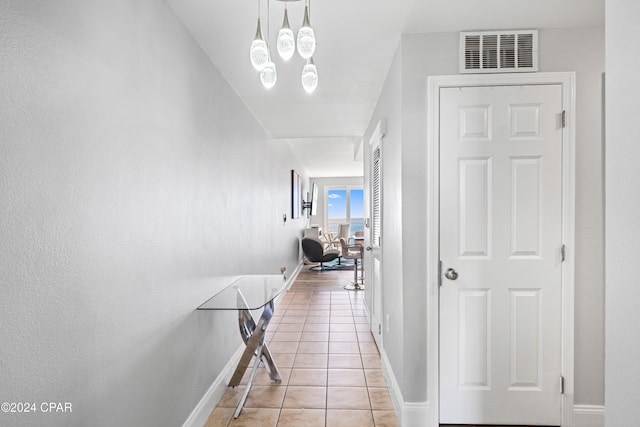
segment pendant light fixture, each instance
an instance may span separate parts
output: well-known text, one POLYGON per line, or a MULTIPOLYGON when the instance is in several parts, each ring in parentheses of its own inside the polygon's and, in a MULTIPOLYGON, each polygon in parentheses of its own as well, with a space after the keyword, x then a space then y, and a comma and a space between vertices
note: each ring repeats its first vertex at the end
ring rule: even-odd
POLYGON ((260 78, 262 83, 264 87, 268 89, 272 88, 275 84, 277 80, 277 73, 275 65, 271 60, 270 56, 269 59, 264 68, 260 72, 260 78))
POLYGON ((280 56, 283 60, 288 61, 292 57, 295 52, 295 43, 294 34, 290 27, 288 17, 287 2, 285 2, 285 8, 283 22, 282 27, 279 31, 277 39, 277 49, 280 56))
MULTIPOLYGON (((310 0, 304 0, 304 16, 302 25, 296 36, 290 27, 287 2, 303 2, 299 0, 277 0, 285 3, 283 21, 276 40, 277 51, 282 60, 289 61, 295 53, 296 49, 302 58, 306 59, 301 76, 302 87, 309 94, 314 92, 318 85, 318 72, 312 57, 316 49, 316 41, 314 32, 310 24, 310 0)), ((255 69, 259 71, 260 81, 267 90, 274 87, 277 81, 277 73, 276 66, 272 60, 270 45, 270 0, 265 0, 267 4, 267 33, 265 38, 262 33, 260 11, 260 4, 262 0, 258 0, 258 20, 256 34, 251 46, 250 54, 251 62, 255 69)))
POLYGON ((304 59, 308 59, 312 57, 315 51, 316 47, 316 41, 313 29, 311 27, 309 17, 309 0, 305 0, 306 2, 304 12, 304 16, 302 26, 298 31, 297 40, 297 48, 299 53, 304 59))
POLYGON ((262 34, 261 26, 260 13, 260 0, 258 0, 258 11, 257 28, 255 37, 252 43, 250 49, 250 59, 251 63, 255 69, 259 71, 262 70, 268 61, 269 57, 267 45, 262 34))
MULTIPOLYGON (((260 78, 262 83, 264 87, 268 89, 272 88, 275 84, 277 80, 277 73, 275 65, 272 61, 269 48, 269 44, 267 42, 267 61, 265 65, 260 72, 260 78)), ((270 17, 270 13, 269 0, 267 0, 267 40, 269 40, 270 17)))
POLYGON ((314 63, 313 58, 307 60, 303 70, 301 78, 302 85, 306 92, 310 94, 314 92, 317 87, 318 83, 318 76, 317 69, 314 63))

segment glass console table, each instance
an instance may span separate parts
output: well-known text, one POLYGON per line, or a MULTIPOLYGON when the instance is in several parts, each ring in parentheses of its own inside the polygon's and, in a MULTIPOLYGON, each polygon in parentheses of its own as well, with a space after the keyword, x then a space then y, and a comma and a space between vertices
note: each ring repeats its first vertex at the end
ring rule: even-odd
POLYGON ((263 362, 271 379, 277 382, 281 381, 280 374, 264 339, 265 332, 274 312, 274 300, 284 291, 285 281, 284 275, 246 275, 233 278, 228 286, 201 305, 197 310, 237 310, 240 334, 246 346, 229 383, 232 387, 239 385, 242 378, 250 364, 252 357, 256 356, 247 385, 234 413, 234 418, 238 417, 244 405, 261 361, 263 362), (257 324, 251 314, 250 310, 257 310, 262 308, 263 312, 257 324))

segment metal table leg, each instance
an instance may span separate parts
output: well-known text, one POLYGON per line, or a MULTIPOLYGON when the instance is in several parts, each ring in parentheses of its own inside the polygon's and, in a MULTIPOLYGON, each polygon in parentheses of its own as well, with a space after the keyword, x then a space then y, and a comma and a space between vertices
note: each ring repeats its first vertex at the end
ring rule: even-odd
MULTIPOLYGON (((234 418, 238 417, 243 407, 251 387, 258 368, 261 361, 263 362, 269 374, 271 379, 277 382, 281 382, 280 374, 269 350, 267 345, 264 341, 264 337, 266 330, 274 311, 274 304, 271 300, 264 308, 262 315, 257 325, 248 309, 238 309, 238 317, 241 337, 245 343, 246 347, 228 385, 235 387, 239 384, 249 365, 253 356, 256 358, 245 390, 238 404, 234 413, 234 418)), ((239 292, 238 299, 245 300, 239 292)))

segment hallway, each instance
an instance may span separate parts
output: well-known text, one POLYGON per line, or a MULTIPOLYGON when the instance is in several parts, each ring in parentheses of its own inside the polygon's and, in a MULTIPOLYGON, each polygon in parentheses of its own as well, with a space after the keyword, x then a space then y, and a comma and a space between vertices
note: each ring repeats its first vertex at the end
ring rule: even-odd
POLYGON ((378 349, 369 330, 365 313, 363 292, 342 290, 342 287, 352 279, 352 270, 312 271, 305 265, 291 288, 278 303, 267 331, 267 341, 282 376, 282 384, 272 383, 265 369, 261 366, 242 412, 236 420, 231 419, 234 409, 245 387, 229 388, 209 418, 206 427, 246 426, 283 427, 287 426, 322 427, 356 426, 363 427, 388 427, 399 426, 382 371, 378 349))

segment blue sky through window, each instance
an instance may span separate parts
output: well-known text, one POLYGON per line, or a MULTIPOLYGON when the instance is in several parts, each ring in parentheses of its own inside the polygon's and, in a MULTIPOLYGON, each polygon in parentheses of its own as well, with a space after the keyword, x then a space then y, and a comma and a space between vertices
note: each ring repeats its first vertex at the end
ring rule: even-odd
POLYGON ((361 189, 356 189, 350 190, 350 205, 349 214, 350 218, 347 217, 347 190, 343 189, 327 190, 328 214, 328 224, 334 224, 329 226, 332 231, 336 231, 338 223, 351 223, 350 235, 351 234, 364 229, 364 191, 361 189))
POLYGON ((346 219, 346 190, 328 190, 327 196, 328 198, 328 217, 330 220, 335 219, 346 219))
POLYGON ((350 214, 351 218, 364 218, 364 190, 351 190, 351 210, 350 214))

